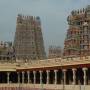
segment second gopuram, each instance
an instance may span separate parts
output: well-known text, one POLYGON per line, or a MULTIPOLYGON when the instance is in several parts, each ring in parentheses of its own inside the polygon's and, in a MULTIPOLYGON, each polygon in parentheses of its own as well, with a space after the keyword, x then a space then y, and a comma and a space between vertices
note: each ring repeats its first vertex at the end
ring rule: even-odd
POLYGON ((90 5, 89 5, 84 9, 85 8, 75 11, 77 10, 72 11, 71 14, 72 15, 69 15, 67 19, 69 27, 68 31, 67 29, 67 34, 64 45, 64 56, 67 57, 74 57, 81 56, 85 55, 84 56, 88 55, 89 57, 90 53, 90 5))

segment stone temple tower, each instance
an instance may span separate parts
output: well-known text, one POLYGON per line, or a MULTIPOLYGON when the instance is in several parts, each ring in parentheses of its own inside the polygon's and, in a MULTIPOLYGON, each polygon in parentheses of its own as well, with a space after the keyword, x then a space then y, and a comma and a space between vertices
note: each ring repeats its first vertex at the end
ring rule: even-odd
POLYGON ((86 6, 88 7, 78 10, 72 11, 70 15, 69 15, 67 19, 69 27, 68 31, 67 29, 67 34, 64 45, 64 56, 68 57, 72 57, 76 56, 74 57, 81 56, 88 56, 86 55, 90 56, 90 5, 86 6))
POLYGON ((33 60, 40 59, 45 59, 46 55, 45 54, 44 45, 42 31, 41 26, 41 22, 39 17, 28 16, 24 16, 20 14, 17 16, 17 18, 16 29, 14 42, 14 46, 16 58, 21 59, 29 59, 33 60))

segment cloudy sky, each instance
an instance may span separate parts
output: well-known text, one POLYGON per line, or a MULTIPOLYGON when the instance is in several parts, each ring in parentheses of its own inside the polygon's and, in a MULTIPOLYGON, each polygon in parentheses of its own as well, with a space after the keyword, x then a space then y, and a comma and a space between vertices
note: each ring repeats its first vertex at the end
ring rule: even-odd
POLYGON ((84 8, 88 5, 90 5, 90 0, 0 0, 0 41, 13 41, 16 28, 16 20, 17 14, 22 13, 20 14, 27 15, 40 16, 42 24, 42 28, 44 41, 46 50, 47 50, 49 45, 58 45, 62 47, 63 47, 64 39, 65 39, 66 31, 68 28, 67 21, 67 17, 73 9, 79 9, 84 7, 84 8))

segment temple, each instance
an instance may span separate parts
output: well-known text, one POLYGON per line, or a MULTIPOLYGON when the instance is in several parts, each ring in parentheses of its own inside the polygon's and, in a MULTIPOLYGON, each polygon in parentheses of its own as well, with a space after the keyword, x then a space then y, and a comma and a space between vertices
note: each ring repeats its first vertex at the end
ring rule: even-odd
MULTIPOLYGON (((31 27, 27 27, 27 23, 25 27, 26 29, 21 29, 23 24, 20 21, 17 25, 17 29, 14 44, 14 48, 17 54, 11 57, 2 58, 1 56, 0 61, 0 90, 90 90, 90 12, 90 6, 87 6, 87 8, 79 11, 72 11, 71 15, 68 18, 69 27, 65 41, 64 50, 64 56, 59 57, 58 55, 56 58, 56 55, 57 53, 54 54, 55 57, 51 58, 52 59, 43 59, 42 56, 44 57, 45 55, 43 43, 42 34, 39 33, 41 33, 41 29, 37 30, 35 28, 35 33, 34 31, 32 35, 36 34, 37 36, 33 37, 36 39, 36 44, 35 43, 35 42, 32 44, 36 45, 37 45, 37 50, 39 51, 32 54, 34 55, 30 54, 32 52, 26 52, 31 50, 31 51, 35 49, 36 48, 31 49, 25 46, 25 45, 30 44, 32 47, 31 43, 33 43, 28 40, 31 38, 28 33, 30 33, 34 30, 32 29, 27 29, 31 27), (21 39, 22 35, 20 32, 22 32, 24 36, 23 37, 25 38, 21 39), (38 34, 38 36, 37 33, 37 31, 39 31, 38 34), (39 36, 41 36, 41 40, 39 36), (27 34, 25 33, 26 31, 27 33, 27 34), (39 48, 42 47, 42 49, 39 48), (36 55, 37 53, 38 57, 36 55), (28 36, 27 38, 25 37, 28 36), (27 44, 26 42, 27 39, 27 44), (41 46, 38 45, 40 44, 41 46), (37 39, 38 37, 38 41, 37 39), (40 43, 41 41, 41 45, 40 43), (39 52, 40 50, 40 54, 39 52), (42 54, 41 52, 42 50, 42 54), (40 57, 41 55, 41 59, 40 57)), ((24 23, 28 21, 27 18, 31 19, 30 18, 32 17, 24 17, 25 18, 25 22, 24 23)), ((23 18, 22 16, 18 16, 18 18, 22 17, 21 19, 23 18)), ((1 50, 3 49, 1 44, 1 50)), ((53 55, 52 53, 52 49, 51 51, 51 55, 53 55)), ((28 24, 30 24, 29 21, 28 24)))
POLYGON ((17 60, 13 62, 9 61, 11 62, 6 61, 6 62, 2 60, 1 62, 0 60, 0 90, 2 90, 3 87, 4 89, 5 90, 6 90, 5 88, 14 88, 14 90, 18 90, 20 88, 24 89, 22 90, 27 90, 26 88, 28 88, 28 90, 36 90, 42 89, 47 90, 65 90, 72 90, 73 86, 75 89, 73 90, 80 90, 77 88, 85 88, 85 90, 89 90, 90 88, 90 56, 88 56, 86 57, 68 58, 66 59, 58 58, 43 60, 34 60, 36 61, 30 60, 17 60))
POLYGON ((76 11, 77 10, 73 10, 70 15, 69 15, 67 19, 69 27, 68 31, 67 29, 67 34, 64 45, 64 56, 67 57, 73 57, 90 55, 90 39, 89 41, 90 37, 90 23, 89 25, 90 21, 90 5, 88 5, 85 9, 81 9, 76 11))
POLYGON ((16 29, 14 41, 14 46, 15 54, 16 58, 21 59, 30 59, 34 60, 41 59, 45 59, 46 57, 44 48, 44 44, 42 32, 41 23, 40 17, 36 16, 38 17, 32 16, 25 16, 21 14, 18 14, 17 19, 16 25, 16 29))

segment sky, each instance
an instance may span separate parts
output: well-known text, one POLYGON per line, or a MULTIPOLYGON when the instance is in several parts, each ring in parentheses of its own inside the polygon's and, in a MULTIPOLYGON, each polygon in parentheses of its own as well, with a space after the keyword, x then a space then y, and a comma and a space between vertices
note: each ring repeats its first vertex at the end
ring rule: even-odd
POLYGON ((13 41, 14 39, 16 27, 16 18, 18 14, 28 15, 33 16, 40 16, 42 25, 42 30, 44 42, 44 45, 47 53, 48 49, 48 47, 51 45, 61 46, 62 48, 64 45, 64 41, 66 36, 67 28, 68 30, 67 16, 71 14, 69 13, 73 10, 81 9, 82 8, 86 8, 87 5, 90 5, 90 0, 0 0, 0 41, 13 41))

